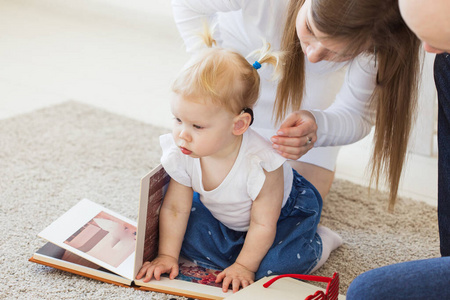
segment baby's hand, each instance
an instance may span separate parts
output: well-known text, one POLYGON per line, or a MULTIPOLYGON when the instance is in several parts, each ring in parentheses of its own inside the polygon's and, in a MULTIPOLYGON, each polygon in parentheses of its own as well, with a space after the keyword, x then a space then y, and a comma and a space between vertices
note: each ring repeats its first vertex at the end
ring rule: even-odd
POLYGON ((144 263, 141 269, 136 276, 138 280, 145 276, 143 280, 145 282, 149 282, 153 276, 156 280, 160 280, 161 274, 165 273, 169 273, 169 278, 174 279, 178 274, 179 270, 178 261, 173 257, 166 255, 158 255, 153 261, 144 263))
POLYGON ((223 281, 222 288, 225 293, 227 292, 231 283, 233 293, 237 292, 241 286, 244 288, 253 283, 254 281, 255 274, 242 265, 235 262, 234 264, 227 268, 218 275, 216 279, 216 283, 223 281))

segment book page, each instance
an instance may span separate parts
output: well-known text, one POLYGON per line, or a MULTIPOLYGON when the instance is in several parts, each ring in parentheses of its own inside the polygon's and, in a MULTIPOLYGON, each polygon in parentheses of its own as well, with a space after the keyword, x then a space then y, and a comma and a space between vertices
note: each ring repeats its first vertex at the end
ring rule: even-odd
POLYGON ((215 283, 217 276, 221 271, 219 270, 209 269, 199 266, 193 262, 190 261, 180 256, 179 263, 179 273, 176 279, 199 284, 207 285, 219 288, 223 287, 221 283, 215 283))
POLYGON ((156 256, 158 252, 159 222, 159 211, 170 180, 170 176, 165 171, 161 164, 160 164, 145 176, 141 180, 141 185, 138 220, 138 227, 136 243, 136 251, 134 277, 138 273, 144 262, 153 260, 156 256))
POLYGON ((47 265, 74 273, 89 277, 95 277, 106 282, 117 282, 126 285, 130 285, 132 281, 116 274, 83 258, 76 255, 60 247, 48 242, 35 253, 32 258, 32 261, 47 265))
POLYGON ((78 256, 128 279, 133 279, 133 272, 136 238, 136 223, 113 212, 87 199, 83 199, 68 211, 51 224, 39 234, 39 236, 60 247, 69 251, 78 256))
MULTIPOLYGON (((165 171, 161 164, 148 174, 142 178, 139 211, 137 236, 136 245, 136 254, 134 275, 135 277, 145 261, 150 261, 156 257, 158 251, 159 215, 159 211, 170 180, 170 176, 165 171)), ((215 284, 216 275, 221 271, 207 269, 199 266, 187 260, 180 258, 180 269, 179 274, 176 279, 170 280, 167 276, 163 276, 160 281, 152 280, 148 283, 145 283, 141 280, 135 280, 135 284, 142 287, 167 293, 190 296, 197 298, 218 299, 222 299, 231 293, 223 293, 221 289, 221 284, 215 284)))
MULTIPOLYGON (((182 280, 175 279, 171 280, 167 277, 161 277, 160 281, 156 280, 151 280, 150 282, 146 283, 140 280, 136 280, 135 283, 137 285, 143 290, 149 290, 154 291, 187 297, 198 299, 217 299, 217 300, 226 298, 231 295, 232 295, 232 291, 228 291, 228 293, 223 293, 221 288, 200 284, 190 282, 182 280)), ((248 298, 251 299, 258 299, 256 298, 248 298)))
POLYGON ((166 293, 199 299, 223 299, 233 294, 231 290, 226 293, 223 292, 221 283, 215 283, 216 277, 222 271, 211 269, 209 269, 199 266, 192 262, 181 257, 179 261, 179 274, 175 279, 170 280, 167 274, 163 274, 159 281, 154 279, 147 283, 140 280, 135 282, 136 285, 141 286, 141 289, 146 289, 160 291, 166 293))

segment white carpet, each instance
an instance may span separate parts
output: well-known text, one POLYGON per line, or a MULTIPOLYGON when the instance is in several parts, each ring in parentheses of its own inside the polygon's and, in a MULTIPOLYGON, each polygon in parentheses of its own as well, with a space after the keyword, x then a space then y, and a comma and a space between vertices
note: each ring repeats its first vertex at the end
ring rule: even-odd
MULTIPOLYGON (((45 243, 36 236, 40 231, 75 204, 80 199, 85 197, 136 221, 139 196, 139 180, 159 162, 160 152, 158 136, 168 131, 72 101, 16 117, 0 121, 0 220, 4 234, 0 239, 0 299, 106 299, 184 299, 179 297, 119 287, 28 262, 32 254, 45 243)), ((355 276, 371 268, 403 261, 439 256, 437 220, 435 209, 430 206, 407 199, 400 199, 394 214, 386 213, 387 194, 372 192, 370 198, 366 188, 341 180, 336 180, 329 195, 324 204, 322 223, 338 232, 344 238, 344 245, 334 252, 328 261, 315 275, 330 276, 336 271, 341 274, 341 293, 344 294, 349 284, 355 276)))

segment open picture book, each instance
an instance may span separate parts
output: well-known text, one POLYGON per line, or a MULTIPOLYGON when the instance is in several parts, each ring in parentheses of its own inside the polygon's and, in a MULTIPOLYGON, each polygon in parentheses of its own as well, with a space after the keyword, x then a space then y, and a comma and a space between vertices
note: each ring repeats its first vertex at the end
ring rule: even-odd
MULTIPOLYGON (((152 280, 148 283, 134 279, 145 261, 150 261, 156 257, 158 249, 158 236, 159 210, 170 179, 160 164, 145 176, 141 180, 138 222, 126 218, 98 204, 87 199, 83 199, 37 235, 48 242, 32 255, 30 261, 98 280, 123 286, 200 299, 222 299, 231 296, 236 297, 243 293, 243 297, 249 298, 248 293, 263 293, 272 298, 277 286, 281 284, 295 284, 297 299, 302 299, 298 291, 304 289, 305 297, 311 294, 312 290, 323 290, 309 284, 290 278, 281 278, 275 287, 264 288, 258 288, 270 278, 265 278, 233 295, 231 291, 224 293, 220 284, 216 284, 215 280, 220 271, 201 267, 187 260, 181 258, 179 262, 180 272, 176 279, 170 280, 167 276, 163 276, 160 281, 152 280), (269 289, 271 293, 264 292, 269 289)), ((259 297, 249 299, 267 299, 259 297)))
POLYGON ((141 180, 138 222, 126 218, 110 210, 87 199, 82 200, 37 235, 48 241, 44 246, 34 253, 30 261, 102 281, 128 287, 202 299, 222 299, 228 295, 222 292, 221 285, 214 283, 216 276, 220 271, 202 268, 186 260, 180 260, 180 274, 174 281, 164 276, 160 281, 152 280, 147 283, 134 279, 138 272, 145 261, 150 261, 156 257, 158 249, 158 234, 159 210, 170 179, 160 164, 145 176, 141 180))

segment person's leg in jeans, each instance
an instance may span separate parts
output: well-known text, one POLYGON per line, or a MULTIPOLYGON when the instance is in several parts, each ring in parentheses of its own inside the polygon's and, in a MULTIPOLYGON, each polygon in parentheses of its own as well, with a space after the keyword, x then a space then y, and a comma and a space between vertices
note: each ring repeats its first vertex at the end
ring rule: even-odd
POLYGON ((436 55, 434 67, 434 72, 435 82, 438 94, 439 109, 438 112, 438 196, 438 216, 440 239, 440 248, 442 256, 450 256, 450 54, 446 53, 436 55))
POLYGON ((387 300, 391 299, 399 300, 406 299, 410 300, 419 299, 450 299, 450 257, 440 257, 436 258, 407 262, 386 266, 368 271, 360 275, 350 284, 346 297, 347 300, 381 300, 379 299, 387 300))

